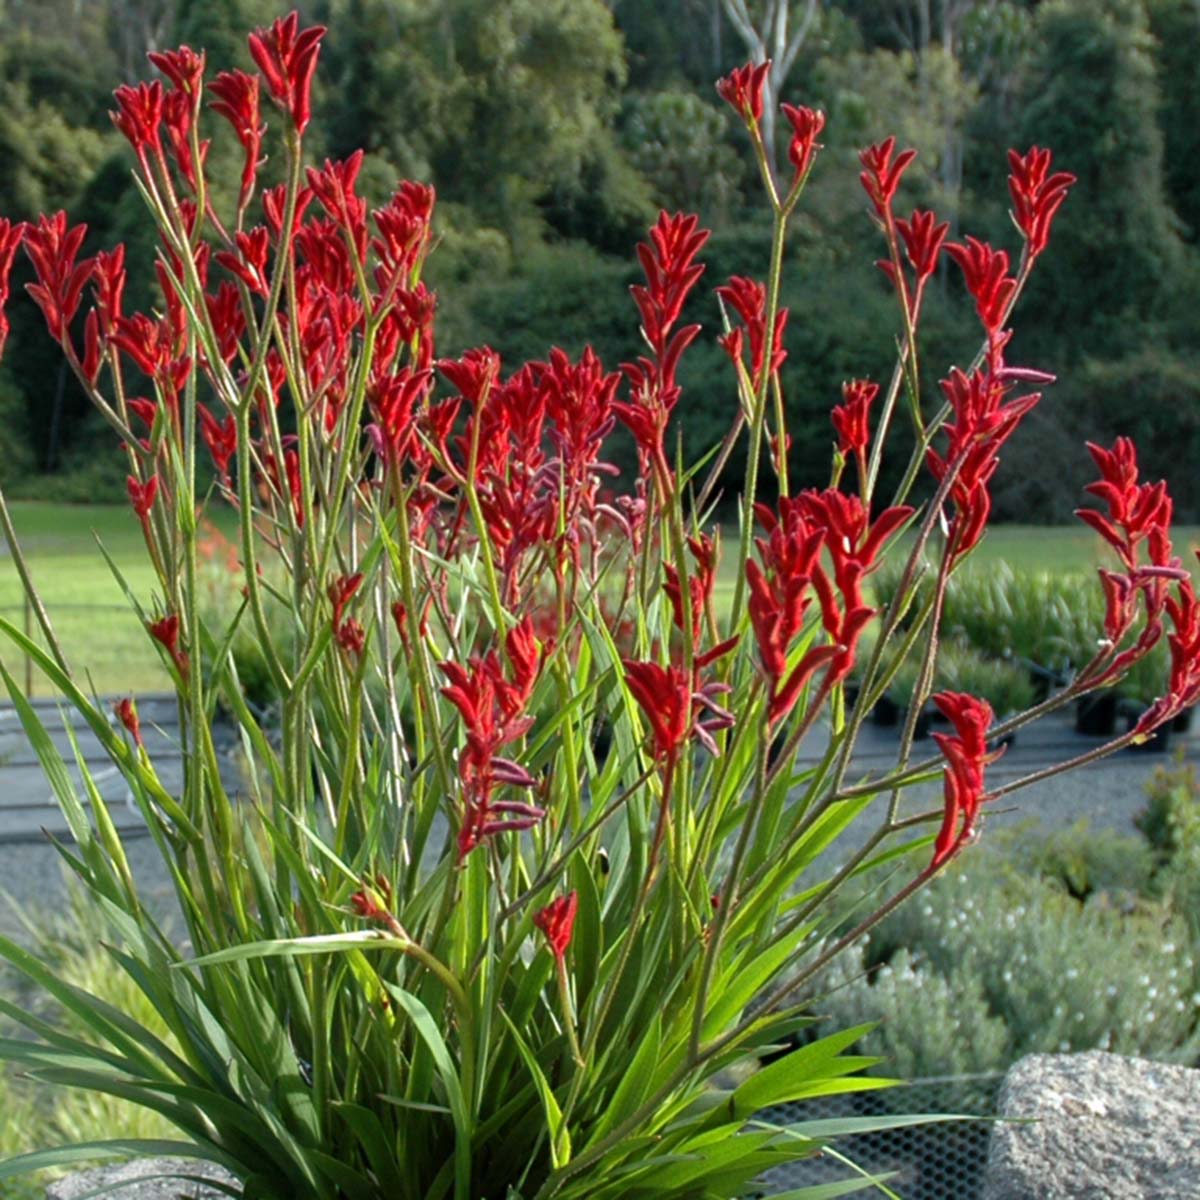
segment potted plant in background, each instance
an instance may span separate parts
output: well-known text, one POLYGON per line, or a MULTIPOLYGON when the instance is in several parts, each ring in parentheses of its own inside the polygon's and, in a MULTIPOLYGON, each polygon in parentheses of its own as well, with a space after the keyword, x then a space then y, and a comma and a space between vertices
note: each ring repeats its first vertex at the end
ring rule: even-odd
POLYGON ((0 302, 20 245, 34 268, 30 295, 126 457, 129 499, 158 579, 152 595, 126 591, 178 694, 184 774, 178 794, 162 784, 130 697, 118 701, 116 729, 62 653, 4 503, 0 523, 48 649, 2 618, 0 632, 33 661, 83 721, 129 789, 171 877, 188 936, 183 949, 147 911, 99 788, 82 759, 77 787, 18 683, 3 679, 74 835, 63 856, 111 933, 106 951, 166 1024, 165 1035, 70 985, 22 947, 0 938, 7 961, 89 1029, 81 1038, 0 999, 0 1009, 34 1036, 0 1041, 0 1053, 50 1082, 115 1094, 164 1115, 182 1136, 150 1146, 125 1138, 33 1153, 0 1165, 0 1179, 46 1164, 151 1151, 216 1161, 259 1200, 584 1200, 742 1196, 763 1169, 819 1152, 837 1131, 820 1122, 775 1127, 761 1115, 773 1105, 884 1085, 851 1050, 862 1027, 817 1036, 761 1070, 760 1056, 813 1024, 799 990, 933 878, 975 838, 985 803, 1030 781, 987 787, 988 743, 1124 673, 1165 629, 1178 647, 1161 700, 1087 761, 1146 737, 1200 693, 1197 601, 1169 541, 1169 509, 1139 477, 1131 444, 1096 452, 1106 507, 1088 517, 1114 548, 1100 646, 1059 697, 999 724, 985 699, 950 690, 932 697, 951 725, 932 760, 911 761, 917 721, 935 682, 945 588, 985 533, 999 453, 1050 377, 1007 360, 1010 316, 1072 182, 1039 147, 1009 158, 1020 260, 973 238, 953 244, 933 213, 893 211, 910 152, 890 139, 862 151, 862 182, 882 235, 903 347, 888 385, 850 380, 832 416, 838 440, 831 487, 790 479, 780 284, 788 227, 819 148, 823 114, 785 104, 791 176, 776 182, 762 140, 765 64, 740 67, 718 85, 750 137, 775 222, 764 282, 737 275, 717 288, 730 317, 732 444, 746 440, 739 526, 721 539, 708 504, 718 477, 669 459, 678 361, 701 331, 683 320, 707 236, 695 216, 663 213, 638 253, 646 280, 632 290, 646 355, 608 371, 591 350, 508 366, 485 346, 448 360, 435 352, 436 301, 421 276, 433 239, 434 189, 404 181, 373 211, 357 189, 363 155, 307 165, 303 147, 323 30, 292 15, 250 35, 257 74, 217 73, 188 46, 150 56, 163 79, 117 89, 115 120, 137 153, 137 184, 157 228, 160 311, 126 312, 122 250, 81 258, 86 231, 62 213, 0 224, 0 302), (944 252, 958 265, 983 328, 983 347, 931 389, 917 371, 922 300, 944 252), (202 594, 198 524, 211 492, 237 510, 239 593, 234 611, 209 615, 202 594), (862 775, 852 761, 866 709, 913 662, 915 680, 895 762, 862 775), (250 629, 279 702, 277 725, 246 704, 233 646, 250 629), (230 794, 215 751, 211 721, 219 703, 231 713, 244 755, 247 795, 230 794), (205 173, 207 138, 226 122, 245 163, 235 194, 217 190, 205 173), (636 439, 639 471, 611 496, 605 440, 620 420, 636 439), (819 852, 870 807, 875 826, 844 865, 813 878, 819 852), (903 419, 917 440, 896 495, 880 494, 880 463, 903 419), (841 930, 831 905, 849 879, 875 879, 874 901, 841 930), (882 610, 867 599, 868 577, 889 552, 903 559, 894 599, 882 610), (818 766, 795 774, 796 752, 819 721, 829 736, 818 766), (928 811, 905 801, 907 785, 942 774, 943 801, 928 811), (259 191, 264 149, 284 162, 284 184, 259 191), (728 609, 713 602, 722 554, 735 580, 728 609), (858 661, 863 686, 848 712, 837 697, 858 661), (896 841, 912 836, 911 863, 897 870, 896 841), (911 595, 924 556, 932 586, 911 595))

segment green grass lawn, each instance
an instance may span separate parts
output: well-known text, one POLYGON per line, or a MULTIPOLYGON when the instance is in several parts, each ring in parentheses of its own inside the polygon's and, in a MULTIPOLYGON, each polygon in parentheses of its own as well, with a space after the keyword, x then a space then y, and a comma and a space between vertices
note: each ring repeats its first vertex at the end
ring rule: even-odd
MULTIPOLYGON (((155 579, 144 550, 140 529, 128 506, 77 506, 14 502, 11 506, 18 536, 57 633, 74 670, 102 694, 164 690, 169 684, 152 644, 132 612, 98 548, 99 538, 145 607, 153 607, 155 579)), ((1052 570, 1088 569, 1107 561, 1100 538, 1082 526, 1050 527, 1007 525, 992 528, 971 561, 975 570, 1004 559, 1016 567, 1052 570)), ((20 583, 14 565, 0 541, 0 615, 21 627, 25 618, 20 583)), ((0 646, 0 660, 23 682, 25 660, 16 650, 0 646)), ((1200 527, 1179 527, 1175 539, 1181 551, 1200 541, 1200 527)), ((33 693, 48 695, 48 683, 34 671, 33 693)), ((726 562, 731 561, 737 531, 726 530, 726 562)), ((719 591, 731 597, 733 579, 724 571, 719 591)), ((230 533, 233 529, 227 517, 219 523, 230 533)))
MULTIPOLYGON (((139 524, 128 506, 82 506, 13 502, 10 507, 18 539, 59 640, 75 674, 102 695, 167 690, 171 685, 155 650, 100 551, 101 542, 124 575, 129 587, 145 607, 153 608, 157 582, 145 551, 139 524)), ((37 624, 25 611, 20 579, 6 545, 0 538, 0 617, 21 627, 28 621, 36 634, 37 624)), ((16 648, 0 639, 0 660, 23 685, 26 677, 26 661, 16 648)), ((50 685, 35 668, 32 673, 33 695, 51 695, 50 685)))

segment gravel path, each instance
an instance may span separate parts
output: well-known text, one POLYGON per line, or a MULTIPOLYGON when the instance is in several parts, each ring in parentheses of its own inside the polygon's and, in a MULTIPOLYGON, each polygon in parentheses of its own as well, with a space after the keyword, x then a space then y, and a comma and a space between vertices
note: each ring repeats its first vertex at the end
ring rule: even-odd
MULTIPOLYGON (((60 856, 43 831, 63 836, 67 829, 13 710, 0 707, 0 888, 28 910, 67 913, 68 897, 60 856)), ((986 816, 990 830, 1034 822, 1046 830, 1064 828, 1086 818, 1094 827, 1134 834, 1133 818, 1145 803, 1145 785, 1156 766, 1173 759, 1161 753, 1124 751, 1104 761, 1004 797, 986 816)), ((109 766, 89 730, 73 727, 81 750, 97 774, 100 788, 125 839, 132 870, 150 904, 167 918, 174 908, 166 871, 137 811, 128 802, 123 779, 109 766)), ((1003 783, 1085 751, 1097 743, 1074 733, 1069 716, 1050 717, 1021 732, 1015 745, 989 770, 989 784, 1003 783)), ((168 788, 181 782, 176 714, 170 697, 146 697, 139 704, 147 748, 168 788)), ((899 731, 865 726, 849 778, 883 774, 895 761, 899 731)), ((847 856, 874 828, 871 817, 882 813, 887 798, 880 798, 828 853, 837 861, 847 856)), ((936 782, 908 791, 903 812, 914 813, 938 805, 941 786, 936 782)), ((71 763, 70 740, 52 703, 38 707, 60 750, 71 763)), ((25 930, 6 904, 0 903, 0 933, 25 939, 25 930)), ((801 750, 799 765, 817 760, 823 748, 821 733, 815 732, 801 750)), ((1173 749, 1182 746, 1189 761, 1200 758, 1200 734, 1192 742, 1176 735, 1173 749)), ((917 744, 917 759, 933 753, 932 741, 917 744)), ((236 776, 236 765, 230 760, 231 776, 236 776)))

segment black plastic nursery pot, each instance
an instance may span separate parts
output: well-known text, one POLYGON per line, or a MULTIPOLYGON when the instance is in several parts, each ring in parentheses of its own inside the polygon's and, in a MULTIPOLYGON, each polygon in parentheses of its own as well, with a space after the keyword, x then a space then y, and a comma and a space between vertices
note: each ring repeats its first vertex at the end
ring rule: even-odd
POLYGON ((1181 734, 1186 734, 1190 732, 1192 724, 1193 708, 1190 707, 1185 709, 1176 716, 1170 726, 1172 733, 1181 734))
POLYGON ((1118 708, 1118 698, 1115 692, 1107 691, 1081 697, 1076 701, 1075 731, 1082 735, 1092 737, 1111 737, 1115 733, 1118 708))
POLYGON ((876 703, 872 710, 872 720, 877 726, 886 727, 892 727, 898 724, 900 716, 899 706, 889 696, 883 695, 876 703))

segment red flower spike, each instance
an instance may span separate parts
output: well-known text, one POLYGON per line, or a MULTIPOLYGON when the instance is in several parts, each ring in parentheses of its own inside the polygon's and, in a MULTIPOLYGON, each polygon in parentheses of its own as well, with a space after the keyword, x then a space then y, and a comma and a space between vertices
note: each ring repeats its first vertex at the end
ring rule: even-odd
POLYGON ((935 272, 942 246, 949 229, 949 222, 938 224, 936 216, 932 211, 914 210, 909 220, 900 219, 896 220, 896 227, 903 241, 908 259, 916 275, 919 286, 935 272))
POLYGON ((209 86, 208 92, 217 99, 210 102, 211 109, 228 119, 243 149, 244 157, 238 205, 239 213, 244 211, 253 192, 258 168, 262 165, 261 147, 266 128, 260 117, 260 77, 235 70, 220 73, 209 86))
MULTIPOLYGON (((735 311, 745 324, 750 348, 752 386, 756 392, 760 389, 763 379, 766 337, 766 290, 764 285, 744 277, 732 276, 728 283, 715 289, 716 294, 735 311)), ((777 311, 769 373, 774 374, 780 369, 788 354, 782 345, 788 314, 786 307, 777 311)), ((743 342, 740 330, 736 329, 720 342, 733 359, 740 359, 743 342)))
POLYGON ((103 362, 103 355, 99 330, 99 323, 96 308, 91 308, 85 322, 85 349, 80 368, 85 379, 94 387, 99 377, 103 362))
POLYGON ((88 227, 83 224, 68 228, 66 212, 60 211, 52 217, 40 216, 36 225, 26 227, 24 247, 37 275, 37 283, 26 285, 27 290, 41 308, 52 338, 61 344, 78 309, 82 290, 94 269, 94 259, 76 264, 76 259, 88 227))
POLYGON ((571 941, 578 904, 578 893, 573 890, 566 895, 555 899, 534 915, 533 922, 545 936, 549 948, 557 960, 563 961, 571 941))
POLYGON ((126 278, 124 244, 119 244, 111 251, 101 251, 94 257, 92 282, 100 330, 107 339, 122 314, 122 301, 126 278))
POLYGON ((968 236, 965 244, 946 243, 945 250, 962 269, 967 287, 975 301, 977 314, 991 339, 997 336, 1007 314, 1008 305, 1016 286, 1016 280, 1008 275, 1009 259, 1006 251, 993 249, 990 245, 968 236))
POLYGON ((1048 241, 1052 221, 1065 199, 1069 189, 1076 181, 1076 177, 1068 172, 1049 173, 1052 152, 1034 145, 1024 157, 1011 148, 1007 153, 1011 172, 1008 182, 1013 204, 1012 216, 1025 238, 1029 259, 1034 259, 1043 251, 1048 241))
POLYGON ((1185 710, 1200 701, 1200 607, 1189 575, 1178 582, 1178 598, 1167 596, 1165 606, 1173 626, 1173 632, 1168 635, 1170 654, 1170 668, 1166 694, 1154 702, 1140 717, 1135 727, 1138 741, 1145 741, 1153 731, 1185 710))
POLYGON ((365 154, 360 148, 344 161, 336 162, 326 159, 323 169, 307 168, 307 178, 312 194, 318 199, 328 214, 351 238, 361 262, 365 261, 368 239, 366 202, 353 193, 365 154))
POLYGON ((195 113, 193 102, 184 92, 172 91, 164 98, 163 117, 172 154, 181 176, 193 194, 198 190, 198 173, 203 170, 210 144, 207 139, 199 143, 199 166, 195 161, 190 136, 195 113))
POLYGON ((1093 509, 1078 509, 1075 514, 1095 529, 1115 550, 1128 571, 1133 572, 1138 569, 1139 543, 1147 541, 1151 551, 1151 563, 1156 566, 1169 566, 1171 561, 1170 525, 1173 507, 1164 482, 1140 484, 1136 448, 1131 439, 1119 436, 1110 451, 1089 442, 1087 447, 1101 474, 1101 480, 1084 488, 1104 501, 1109 511, 1108 517, 1093 509))
POLYGON ((132 738, 137 747, 144 748, 144 743, 140 731, 140 723, 135 703, 131 697, 124 697, 115 702, 113 706, 114 712, 132 738))
POLYGON ((355 618, 347 618, 336 627, 335 638, 340 648, 348 654, 355 657, 360 656, 365 648, 366 638, 366 632, 361 623, 355 618))
POLYGON ((333 609, 333 624, 335 628, 342 622, 346 608, 360 588, 364 578, 363 573, 359 572, 346 576, 339 576, 329 584, 328 593, 333 609))
POLYGON ((215 294, 205 293, 205 305, 217 340, 220 357, 228 365, 237 357, 240 340, 246 329, 246 320, 239 293, 235 284, 225 279, 220 284, 215 294))
POLYGON ((627 686, 642 709, 653 732, 655 758, 665 758, 675 754, 687 742, 692 726, 691 680, 679 667, 664 667, 657 663, 624 660, 627 686))
POLYGON ((197 405, 197 410, 200 421, 200 432, 223 482, 228 483, 230 462, 237 450, 237 433, 235 417, 230 413, 221 421, 202 405, 197 405))
POLYGON ((943 826, 935 841, 934 855, 926 873, 932 874, 973 839, 980 808, 985 799, 984 784, 985 768, 1003 753, 1003 748, 991 753, 987 751, 986 734, 994 720, 993 710, 987 702, 963 693, 942 692, 933 697, 934 702, 955 728, 955 734, 934 733, 934 738, 947 759, 944 777, 944 813, 943 826))
POLYGON ((852 380, 842 384, 843 403, 834 407, 831 413, 831 420, 839 439, 838 450, 843 456, 865 452, 870 442, 869 416, 870 408, 879 392, 879 385, 866 380, 852 380))
POLYGON ((15 254, 25 237, 26 227, 24 223, 14 223, 6 218, 0 218, 0 357, 2 357, 9 329, 9 324, 4 310, 9 296, 10 277, 11 269, 15 254))
POLYGON ((499 382, 501 367, 501 357, 488 346, 468 350, 459 360, 445 359, 437 361, 437 368, 446 379, 477 412, 485 405, 492 391, 499 382))
POLYGON ((277 19, 269 28, 256 30, 248 39, 251 56, 262 72, 273 98, 290 117, 298 134, 303 134, 311 118, 311 87, 321 41, 327 29, 319 24, 300 31, 298 13, 294 11, 286 17, 277 19))
POLYGON ((710 232, 700 228, 697 216, 679 213, 669 216, 664 210, 650 231, 650 242, 638 245, 638 256, 646 276, 646 286, 635 285, 630 289, 642 320, 642 330, 654 356, 622 365, 621 369, 631 387, 631 402, 613 404, 615 413, 632 432, 643 454, 662 467, 664 438, 669 419, 681 391, 676 382, 677 367, 683 353, 701 330, 697 324, 674 330, 687 298, 706 268, 693 260, 710 236, 710 232))
POLYGON ((158 493, 158 475, 152 475, 142 484, 131 474, 125 481, 125 489, 130 495, 130 503, 141 521, 145 521, 154 505, 155 499, 158 493))
POLYGON ((892 157, 895 147, 895 137, 889 138, 862 151, 859 156, 864 169, 860 174, 860 180, 880 218, 886 222, 890 219, 892 203, 903 173, 917 156, 915 149, 905 149, 893 161, 892 157))
POLYGON ((156 80, 149 83, 142 83, 135 86, 124 85, 116 89, 113 94, 119 110, 109 114, 114 124, 132 145, 144 167, 148 150, 161 155, 160 127, 163 117, 164 94, 161 83, 156 80))
POLYGON ((169 79, 176 90, 192 98, 197 102, 203 89, 203 76, 205 68, 206 57, 203 51, 197 53, 188 46, 184 45, 174 50, 148 53, 147 58, 157 69, 169 79))
POLYGON ((823 112, 806 107, 796 107, 784 102, 780 109, 793 129, 787 154, 795 170, 793 188, 804 178, 811 166, 815 153, 821 146, 815 141, 824 128, 826 118, 823 112))
POLYGON ((249 232, 239 232, 235 234, 236 253, 229 251, 221 251, 215 254, 215 260, 240 279, 251 292, 266 298, 269 294, 269 284, 266 272, 269 252, 269 235, 266 226, 257 226, 249 232))
MULTIPOLYGON (((985 367, 968 376, 955 367, 948 379, 941 381, 942 390, 953 411, 954 419, 943 426, 950 440, 945 457, 930 447, 926 459, 935 478, 943 480, 951 462, 960 464, 949 494, 957 511, 949 533, 955 561, 970 551, 982 537, 990 511, 991 503, 988 484, 998 464, 999 451, 1023 418, 1041 400, 1038 392, 1004 402, 1011 387, 1012 372, 1001 370, 992 375, 985 367)), ((994 357, 998 357, 1003 347, 1003 338, 993 340, 994 357)))
MULTIPOLYGON (((459 758, 459 774, 464 800, 464 811, 458 834, 459 862, 486 839, 502 832, 529 829, 546 815, 538 806, 517 801, 494 799, 496 787, 534 788, 537 781, 519 764, 498 756, 499 749, 523 736, 533 724, 533 718, 522 714, 536 679, 529 656, 530 646, 526 635, 533 633, 523 625, 509 635, 508 650, 516 655, 509 679, 495 651, 482 658, 473 657, 466 666, 450 661, 438 665, 450 683, 441 692, 458 708, 467 731, 467 740, 459 758)), ((402 638, 407 637, 408 616, 395 613, 402 638)))
POLYGON ((148 623, 147 628, 152 637, 167 651, 180 675, 186 677, 188 670, 188 659, 186 653, 179 647, 180 620, 177 614, 168 614, 157 621, 148 623))
POLYGON ((767 60, 759 64, 748 63, 732 71, 716 84, 718 95, 727 102, 747 124, 759 125, 763 114, 763 95, 765 83, 771 67, 771 61, 767 60))
POLYGON ((711 734, 734 724, 733 715, 716 703, 715 696, 729 690, 729 685, 716 683, 699 686, 697 679, 676 666, 664 667, 654 662, 623 659, 627 686, 642 710, 653 734, 655 758, 661 759, 673 758, 694 735, 714 756, 720 752, 711 734))

